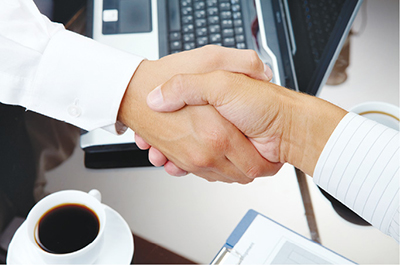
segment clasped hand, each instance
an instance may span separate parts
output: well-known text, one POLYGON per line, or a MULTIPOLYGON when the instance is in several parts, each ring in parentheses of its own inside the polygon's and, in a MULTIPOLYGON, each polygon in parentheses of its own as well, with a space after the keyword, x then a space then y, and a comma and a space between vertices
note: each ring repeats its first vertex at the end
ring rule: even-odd
POLYGON ((149 160, 156 166, 163 166, 169 174, 177 176, 184 175, 190 172, 211 181, 248 183, 257 177, 275 174, 282 166, 280 154, 282 131, 280 131, 280 104, 266 105, 265 101, 258 98, 273 95, 269 90, 278 90, 283 93, 283 89, 268 82, 272 76, 271 70, 262 62, 254 51, 230 49, 216 46, 207 46, 198 49, 168 56, 156 61, 143 61, 132 78, 121 104, 119 115, 120 120, 135 131, 136 143, 140 149, 149 149, 149 160), (267 134, 265 126, 270 127, 267 134))

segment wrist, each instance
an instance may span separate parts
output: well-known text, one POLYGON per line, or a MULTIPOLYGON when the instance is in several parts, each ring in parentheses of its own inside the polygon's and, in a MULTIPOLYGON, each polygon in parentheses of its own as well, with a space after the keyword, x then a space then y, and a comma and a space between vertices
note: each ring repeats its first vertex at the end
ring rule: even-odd
POLYGON ((143 60, 138 67, 132 77, 127 87, 124 95, 121 101, 117 120, 121 123, 135 131, 136 131, 138 124, 138 120, 140 117, 140 113, 142 113, 144 106, 145 91, 147 87, 146 82, 145 73, 146 73, 149 61, 143 60))
POLYGON ((328 102, 313 96, 292 91, 294 99, 286 112, 289 122, 284 123, 290 127, 286 129, 287 133, 283 140, 285 147, 283 151, 287 162, 311 176, 313 175, 314 169, 321 153, 326 143, 340 121, 346 115, 346 111, 328 102))

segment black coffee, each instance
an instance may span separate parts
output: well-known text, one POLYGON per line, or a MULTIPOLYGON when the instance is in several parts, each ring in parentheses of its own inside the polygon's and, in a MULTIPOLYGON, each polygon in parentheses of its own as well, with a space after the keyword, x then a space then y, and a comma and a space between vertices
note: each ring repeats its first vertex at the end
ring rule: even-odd
POLYGON ((58 254, 63 254, 73 252, 83 248, 92 242, 96 237, 99 231, 99 220, 96 214, 92 210, 81 204, 62 204, 51 209, 42 216, 38 223, 36 238, 37 242, 42 249, 48 252, 58 254))

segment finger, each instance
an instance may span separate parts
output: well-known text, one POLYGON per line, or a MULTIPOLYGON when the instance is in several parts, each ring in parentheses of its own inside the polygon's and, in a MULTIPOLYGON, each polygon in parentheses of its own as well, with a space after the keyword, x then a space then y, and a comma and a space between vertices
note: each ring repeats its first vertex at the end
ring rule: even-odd
POLYGON ((150 148, 151 147, 142 137, 137 134, 135 134, 135 139, 136 145, 140 148, 138 149, 145 150, 146 150, 150 148))
POLYGON ((208 181, 209 182, 217 182, 230 183, 239 182, 230 178, 226 178, 226 177, 212 171, 208 171, 210 172, 203 172, 200 174, 194 174, 208 181))
POLYGON ((244 50, 229 48, 224 48, 220 59, 222 66, 217 70, 224 70, 232 72, 241 73, 253 78, 266 81, 270 81, 273 76, 271 69, 265 64, 262 61, 254 50, 244 50))
POLYGON ((164 166, 165 171, 169 174, 175 176, 180 176, 188 174, 188 172, 192 173, 211 182, 215 181, 219 181, 228 183, 232 183, 237 182, 243 184, 247 184, 253 180, 247 177, 234 165, 225 157, 221 157, 220 159, 216 160, 208 165, 208 167, 202 166, 197 167, 190 163, 188 164, 182 164, 182 161, 179 161, 179 166, 172 161, 168 161, 164 166))
POLYGON ((223 169, 223 171, 222 171, 218 168, 214 169, 212 173, 207 175, 211 178, 213 178, 217 181, 221 181, 227 183, 234 183, 247 184, 253 181, 253 179, 252 178, 248 178, 241 170, 228 159, 226 157, 226 165, 223 169))
POLYGON ((248 178, 252 180, 258 177, 265 176, 270 176, 274 175, 278 172, 282 165, 281 163, 272 163, 267 160, 263 157, 260 154, 248 138, 244 135, 240 133, 231 133, 231 143, 228 150, 226 155, 228 160, 239 170, 248 178))
POLYGON ((156 148, 154 147, 150 147, 148 157, 149 157, 149 161, 155 166, 158 167, 162 166, 167 163, 168 159, 156 148))
POLYGON ((206 61, 208 69, 211 71, 218 70, 223 70, 237 73, 241 73, 253 78, 260 80, 266 81, 270 81, 273 76, 271 69, 266 65, 262 61, 254 50, 247 50, 231 48, 222 47, 214 45, 209 45, 198 49, 200 55, 203 59, 205 54, 207 54, 210 61, 206 61))
POLYGON ((173 176, 184 176, 188 174, 188 172, 182 169, 177 166, 172 162, 171 161, 167 161, 164 165, 164 170, 169 174, 173 176))
POLYGON ((249 178, 228 159, 224 156, 221 156, 220 158, 212 162, 209 162, 207 167, 201 166, 197 168, 192 166, 192 165, 188 167, 184 166, 180 167, 183 169, 209 181, 218 181, 228 183, 233 183, 238 182, 236 183, 246 184, 252 181, 254 179, 249 178))

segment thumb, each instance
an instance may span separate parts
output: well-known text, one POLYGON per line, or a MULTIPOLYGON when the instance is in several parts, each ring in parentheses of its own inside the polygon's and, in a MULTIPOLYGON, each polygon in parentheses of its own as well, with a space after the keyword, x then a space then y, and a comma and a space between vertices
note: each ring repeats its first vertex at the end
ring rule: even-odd
POLYGON ((210 103, 206 96, 206 91, 208 87, 200 77, 202 75, 185 74, 181 74, 175 76, 165 83, 157 87, 148 94, 147 99, 147 104, 152 110, 160 112, 170 112, 178 110, 182 108, 186 105, 205 105, 210 103))
MULTIPOLYGON (((217 69, 216 71, 200 74, 179 74, 174 76, 165 83, 159 86, 149 93, 147 97, 147 104, 152 110, 160 112, 170 112, 178 110, 182 108, 186 105, 204 105, 209 104, 214 106, 223 104, 223 102, 228 101, 228 96, 233 96, 233 92, 227 87, 232 87, 233 76, 237 76, 239 74, 217 69)), ((265 74, 270 79, 272 76, 272 71, 268 66, 264 64, 264 70, 265 74)))

